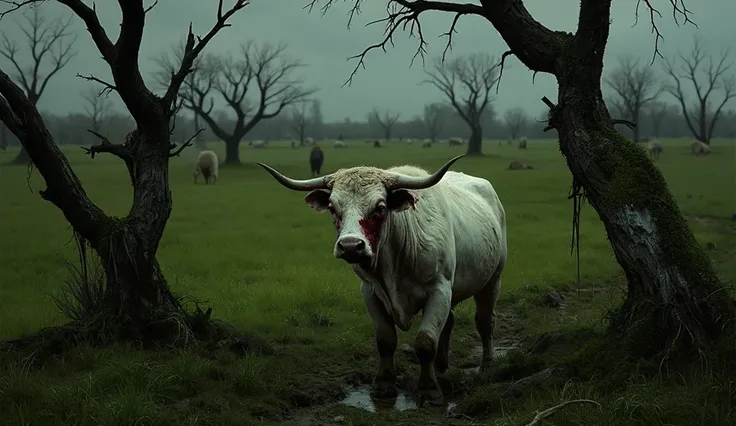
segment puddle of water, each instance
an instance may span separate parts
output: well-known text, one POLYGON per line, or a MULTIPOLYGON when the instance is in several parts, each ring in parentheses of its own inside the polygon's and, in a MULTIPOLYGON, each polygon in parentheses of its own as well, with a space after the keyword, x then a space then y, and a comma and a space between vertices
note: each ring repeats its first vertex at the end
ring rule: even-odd
POLYGON ((403 392, 399 392, 398 398, 375 398, 370 395, 371 391, 370 387, 366 386, 361 386, 350 390, 348 394, 340 403, 346 405, 362 409, 372 412, 391 410, 403 411, 417 408, 416 402, 410 397, 403 392))

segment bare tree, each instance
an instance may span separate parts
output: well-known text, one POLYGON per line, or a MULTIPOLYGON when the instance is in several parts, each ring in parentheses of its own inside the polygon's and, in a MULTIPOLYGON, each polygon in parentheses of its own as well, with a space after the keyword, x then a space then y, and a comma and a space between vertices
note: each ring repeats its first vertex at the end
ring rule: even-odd
MULTIPOLYGON (((303 81, 293 74, 304 65, 300 61, 289 58, 286 54, 284 45, 272 45, 268 44, 258 47, 251 41, 241 45, 238 57, 232 54, 212 55, 202 59, 197 71, 189 80, 185 81, 183 89, 180 95, 184 101, 183 106, 195 112, 209 127, 212 132, 226 144, 226 163, 240 164, 239 148, 241 140, 261 121, 275 117, 287 107, 304 100, 317 91, 303 87, 303 81), (233 112, 235 116, 235 122, 231 132, 224 128, 212 115, 215 102, 213 94, 217 94, 233 112)), ((158 60, 159 77, 170 73, 172 61, 165 56, 158 60)))
MULTIPOLYGON (((612 0, 581 0, 577 28, 572 32, 552 30, 534 18, 522 0, 477 1, 460 3, 428 0, 387 0, 387 18, 377 21, 386 24, 384 38, 356 55, 356 67, 348 79, 348 85, 373 50, 386 49, 399 28, 417 28, 425 12, 438 11, 453 14, 455 18, 446 34, 449 46, 459 17, 474 15, 489 21, 510 48, 501 57, 501 71, 506 57, 513 55, 533 72, 552 74, 558 82, 558 105, 543 97, 549 111, 546 131, 556 129, 561 151, 572 174, 573 182, 570 198, 576 201, 575 218, 579 217, 579 202, 584 195, 604 225, 615 256, 628 282, 628 292, 622 307, 610 315, 610 332, 608 339, 595 343, 603 350, 613 350, 624 359, 642 360, 675 367, 677 362, 702 360, 720 345, 730 344, 736 322, 736 307, 730 294, 718 277, 707 255, 695 239, 659 171, 639 148, 613 128, 615 121, 609 114, 601 90, 604 56, 609 35, 612 0)), ((438 392, 438 386, 431 372, 438 345, 444 349, 446 341, 436 342, 421 334, 414 345, 423 353, 419 388, 430 396, 438 392)), ((486 345, 494 323, 480 321, 479 331, 486 345)), ((649 1, 641 3, 656 30, 655 13, 649 1)), ((672 1, 675 16, 689 17, 688 9, 672 1)), ((351 20, 366 0, 351 0, 351 20)), ((394 355, 395 341, 390 346, 383 340, 382 356, 394 355)), ((418 54, 422 54, 426 45, 423 33, 418 32, 418 54)), ((451 326, 450 321, 441 334, 443 339, 450 338, 451 326)), ((324 0, 323 11, 335 4, 336 0, 324 0)), ((661 35, 656 31, 655 53, 661 35)), ((553 367, 546 371, 554 373, 564 371, 553 367)), ((393 370, 392 364, 385 363, 386 368, 393 370)))
POLYGON ((4 122, 0 122, 0 149, 2 150, 6 150, 9 144, 8 129, 4 122))
MULTIPOLYGON (((663 90, 651 66, 639 65, 639 59, 635 59, 631 56, 621 56, 619 60, 619 65, 605 81, 608 86, 613 90, 614 96, 610 100, 619 112, 628 120, 634 123, 638 123, 643 108, 649 103, 657 99, 663 90)), ((639 142, 639 126, 633 126, 633 142, 639 142)))
POLYGON ((442 103, 431 103, 424 106, 423 122, 432 142, 435 142, 441 133, 447 120, 450 116, 447 105, 442 103))
MULTIPOLYGON (((248 4, 248 0, 236 0, 231 9, 224 9, 220 0, 215 24, 204 36, 196 37, 189 30, 182 61, 170 76, 169 88, 159 97, 149 90, 141 77, 139 53, 144 31, 145 16, 149 8, 140 1, 120 1, 121 21, 118 39, 112 42, 93 8, 81 0, 57 0, 83 21, 92 39, 111 72, 112 81, 108 82, 91 75, 83 78, 100 83, 107 91, 116 91, 127 108, 136 125, 123 144, 114 144, 100 135, 101 143, 87 148, 89 156, 107 152, 119 158, 126 164, 132 185, 132 205, 127 216, 120 218, 108 215, 89 198, 67 159, 54 142, 33 100, 4 72, 0 70, 0 118, 19 139, 45 181, 46 189, 39 192, 41 197, 58 207, 72 226, 84 260, 87 246, 95 251, 105 276, 103 287, 85 314, 74 323, 82 327, 63 327, 64 341, 76 341, 80 334, 95 341, 109 335, 122 338, 139 339, 191 338, 193 316, 185 311, 180 299, 171 292, 155 255, 172 209, 172 201, 168 178, 169 158, 178 155, 189 143, 178 147, 170 141, 170 121, 176 112, 179 89, 190 70, 195 59, 220 30, 226 27, 229 17, 248 4)), ((34 7, 44 7, 40 0, 14 3, 13 10, 30 4, 34 7)), ((210 315, 204 313, 195 320, 204 322, 210 315)))
POLYGON ((665 59, 664 67, 671 80, 671 84, 667 86, 666 90, 677 99, 688 127, 694 137, 705 144, 709 144, 713 134, 716 124, 720 118, 725 105, 736 96, 736 84, 732 70, 733 63, 729 62, 730 48, 723 49, 718 58, 705 53, 701 40, 696 37, 689 55, 678 52, 677 59, 681 62, 678 68, 675 62, 665 59), (688 102, 684 87, 688 82, 692 85, 697 98, 692 106, 688 107, 688 102), (712 109, 714 102, 710 96, 717 96, 716 92, 722 92, 721 102, 716 102, 716 109, 712 109))
POLYGON ((103 94, 98 90, 93 88, 88 88, 82 95, 86 103, 84 109, 91 122, 92 126, 91 130, 95 133, 104 133, 102 130, 103 124, 111 110, 111 103, 107 95, 107 93, 103 94))
MULTIPOLYGON (((30 11, 25 9, 21 15, 24 22, 18 24, 25 38, 25 47, 19 48, 17 41, 11 39, 3 32, 1 36, 0 55, 8 60, 13 69, 13 79, 24 91, 28 99, 36 106, 47 87, 49 82, 60 70, 64 68, 76 54, 72 49, 77 37, 70 31, 71 17, 64 19, 59 18, 49 23, 43 15, 39 7, 32 7, 30 11), (26 66, 22 65, 21 55, 30 55, 31 63, 26 66)), ((20 151, 13 163, 20 164, 27 164, 31 159, 23 146, 20 151)))
POLYGON ((307 130, 310 125, 310 119, 307 106, 311 104, 306 100, 294 104, 291 108, 289 124, 294 135, 296 135, 299 139, 300 146, 304 146, 306 138, 307 130))
POLYGON ((436 59, 432 68, 426 72, 428 79, 423 81, 434 86, 443 93, 462 119, 467 123, 471 131, 467 152, 468 155, 482 155, 482 145, 483 133, 482 122, 484 111, 491 101, 491 91, 494 85, 498 80, 498 63, 489 55, 485 53, 477 53, 467 57, 457 58, 448 63, 441 58, 436 59))
POLYGON ((504 120, 512 140, 516 140, 521 131, 522 131, 527 127, 528 123, 528 117, 525 110, 521 108, 513 108, 506 111, 504 115, 504 120))
POLYGON ((652 128, 652 136, 655 138, 659 138, 661 125, 664 119, 672 112, 672 108, 669 104, 662 102, 652 102, 647 109, 647 115, 649 118, 652 128))
POLYGON ((383 111, 383 115, 376 107, 368 114, 368 122, 378 126, 383 130, 384 138, 387 142, 391 139, 393 127, 398 121, 400 117, 400 113, 393 113, 388 110, 383 111))

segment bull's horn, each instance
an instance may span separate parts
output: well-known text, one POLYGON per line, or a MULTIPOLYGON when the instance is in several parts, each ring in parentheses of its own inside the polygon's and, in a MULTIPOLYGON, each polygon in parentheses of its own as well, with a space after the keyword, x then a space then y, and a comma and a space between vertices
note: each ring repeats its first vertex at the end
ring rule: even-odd
POLYGON ((258 162, 255 163, 262 167, 267 171, 281 184, 287 188, 298 191, 309 191, 317 189, 328 189, 325 180, 326 176, 303 180, 297 180, 287 177, 268 165, 258 162))
POLYGON ((389 189, 423 189, 428 188, 438 183, 449 169, 453 163, 465 155, 464 153, 451 159, 431 175, 424 177, 409 176, 398 174, 395 175, 396 179, 393 185, 389 189))

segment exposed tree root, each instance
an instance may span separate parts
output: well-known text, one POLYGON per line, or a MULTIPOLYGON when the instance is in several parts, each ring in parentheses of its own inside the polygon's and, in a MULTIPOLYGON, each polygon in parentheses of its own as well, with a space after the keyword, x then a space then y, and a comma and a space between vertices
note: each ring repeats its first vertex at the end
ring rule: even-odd
POLYGON ((588 403, 598 405, 596 406, 601 407, 599 403, 595 401, 586 399, 578 399, 564 402, 555 406, 548 408, 542 411, 536 411, 535 416, 532 421, 526 424, 526 426, 533 426, 537 425, 544 419, 549 417, 557 411, 562 408, 568 405, 576 403, 588 403))

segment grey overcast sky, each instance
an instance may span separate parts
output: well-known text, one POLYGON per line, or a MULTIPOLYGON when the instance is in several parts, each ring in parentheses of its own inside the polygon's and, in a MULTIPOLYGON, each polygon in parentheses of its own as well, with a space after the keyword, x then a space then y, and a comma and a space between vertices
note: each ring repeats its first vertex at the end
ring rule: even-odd
MULTIPOLYGON (((361 14, 349 31, 346 27, 349 4, 340 0, 323 18, 317 9, 310 14, 302 7, 308 0, 254 0, 231 20, 232 26, 222 31, 208 47, 209 52, 236 51, 239 44, 247 40, 287 43, 289 55, 300 58, 310 66, 302 71, 308 83, 318 87, 326 120, 363 119, 372 107, 390 108, 407 118, 420 113, 424 104, 441 99, 440 94, 430 87, 418 85, 424 77, 421 60, 408 67, 418 42, 403 32, 395 36, 395 46, 386 53, 375 51, 367 57, 367 69, 359 71, 351 87, 340 87, 353 69, 354 62, 346 62, 347 57, 359 53, 365 47, 380 40, 383 28, 378 25, 364 27, 367 22, 384 16, 386 1, 366 0, 361 14)), ((669 0, 652 0, 662 13, 658 25, 665 38, 660 50, 671 57, 676 50, 688 48, 696 31, 714 54, 724 47, 735 44, 736 28, 732 22, 736 12, 736 0, 685 0, 699 29, 691 25, 679 26, 673 21, 669 0)), ((191 20, 196 34, 203 34, 214 23, 217 0, 160 0, 147 19, 140 62, 145 77, 153 70, 152 57, 183 39, 191 20)), ((75 77, 75 73, 92 74, 107 79, 110 73, 79 19, 74 19, 74 29, 78 35, 76 47, 77 55, 68 66, 53 79, 40 103, 40 110, 61 114, 83 110, 82 90, 92 84, 75 77)), ((648 63, 653 53, 654 40, 647 12, 641 5, 639 23, 634 27, 637 0, 616 0, 613 5, 611 30, 606 57, 606 68, 613 68, 619 55, 632 53, 648 63)), ((516 60, 509 60, 495 104, 498 110, 521 106, 536 117, 545 109, 539 98, 545 95, 554 100, 556 96, 556 84, 551 76, 539 74, 532 85, 532 73, 516 60)), ((483 51, 499 56, 506 46, 489 22, 479 17, 461 17, 451 56, 483 51)), ((552 29, 574 31, 580 0, 526 0, 526 4, 534 17, 552 29)), ((422 20, 424 34, 429 43, 429 58, 441 54, 445 40, 437 37, 449 28, 452 16, 443 12, 424 13, 422 20)), ((116 1, 97 1, 98 14, 110 37, 114 40, 119 30, 120 14, 116 1)), ((54 2, 47 2, 41 6, 48 20, 69 16, 71 12, 54 2)), ((3 19, 0 28, 10 37, 23 41, 15 23, 19 18, 12 15, 3 19)), ((3 71, 12 72, 7 62, 0 58, 3 71)), ((654 66, 661 70, 661 58, 654 66)))

